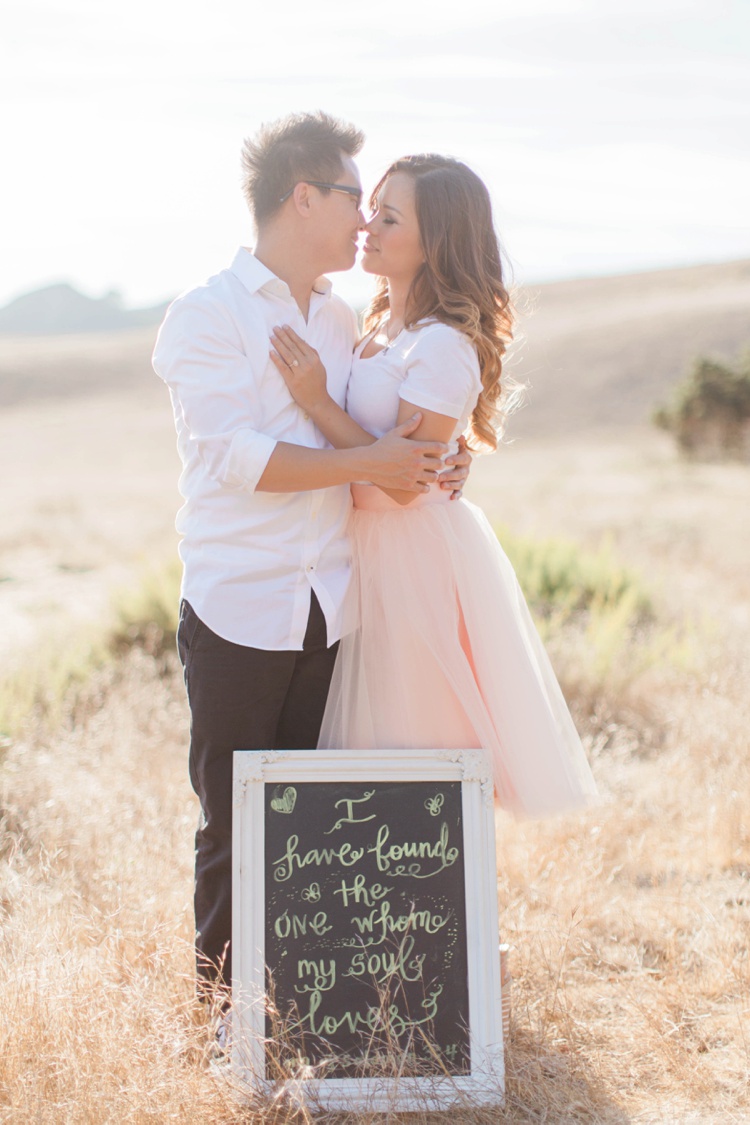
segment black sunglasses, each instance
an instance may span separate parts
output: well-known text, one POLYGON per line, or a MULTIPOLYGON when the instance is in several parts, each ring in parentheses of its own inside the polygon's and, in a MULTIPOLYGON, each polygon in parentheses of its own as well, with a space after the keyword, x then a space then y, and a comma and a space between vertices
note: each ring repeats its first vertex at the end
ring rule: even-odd
MULTIPOLYGON (((363 194, 361 189, 352 186, 314 181, 299 181, 315 187, 327 189, 350 195, 356 199, 357 205, 357 209, 361 208, 363 194)), ((294 190, 295 185, 279 199, 279 204, 283 203, 290 197, 294 190)))

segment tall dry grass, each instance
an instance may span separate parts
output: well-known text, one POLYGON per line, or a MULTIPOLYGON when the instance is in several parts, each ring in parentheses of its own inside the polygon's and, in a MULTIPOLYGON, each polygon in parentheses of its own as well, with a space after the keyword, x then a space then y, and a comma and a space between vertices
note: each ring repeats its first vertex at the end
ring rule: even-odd
MULTIPOLYGON (((520 825, 497 816, 501 935, 511 949, 513 1011, 507 1054, 507 1097, 502 1111, 457 1110, 446 1116, 423 1114, 411 1120, 516 1123, 738 1122, 750 1120, 750 989, 750 800, 748 666, 743 617, 689 627, 672 610, 654 626, 626 596, 603 612, 554 623, 548 639, 603 791, 600 804, 581 816, 520 825)), ((186 778, 187 715, 178 665, 145 635, 122 656, 99 666, 9 740, 0 772, 0 1122, 299 1122, 313 1118, 305 1107, 269 1101, 242 1107, 209 1067, 211 1032, 193 997, 191 889, 192 837, 198 812, 186 778)))

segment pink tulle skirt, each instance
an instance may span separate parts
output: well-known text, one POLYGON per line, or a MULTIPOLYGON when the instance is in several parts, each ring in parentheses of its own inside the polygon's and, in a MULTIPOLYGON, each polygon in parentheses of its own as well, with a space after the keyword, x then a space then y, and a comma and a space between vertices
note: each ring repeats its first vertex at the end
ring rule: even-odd
POLYGON ((355 572, 347 607, 348 631, 342 639, 318 745, 346 749, 409 748, 485 748, 492 761, 498 803, 517 817, 541 817, 586 805, 596 791, 584 751, 548 657, 535 628, 513 570, 482 511, 465 500, 449 502, 449 493, 434 489, 402 508, 373 485, 352 485, 354 505, 350 528, 354 546, 355 572))

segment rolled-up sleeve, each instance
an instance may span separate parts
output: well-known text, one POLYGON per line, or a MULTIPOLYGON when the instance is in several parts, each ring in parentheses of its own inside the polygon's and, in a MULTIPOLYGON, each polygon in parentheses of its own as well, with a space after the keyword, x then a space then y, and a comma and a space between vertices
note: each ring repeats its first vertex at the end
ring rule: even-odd
POLYGON ((229 486, 237 486, 255 490, 265 470, 277 443, 275 439, 256 430, 244 428, 233 435, 229 442, 225 455, 218 470, 218 479, 229 486))
POLYGON ((209 476, 226 487, 255 490, 276 445, 277 440, 255 428, 260 413, 260 385, 262 373, 243 350, 236 328, 221 307, 187 296, 172 303, 159 332, 153 356, 153 368, 169 387, 175 407, 181 414, 190 441, 194 443, 209 476))

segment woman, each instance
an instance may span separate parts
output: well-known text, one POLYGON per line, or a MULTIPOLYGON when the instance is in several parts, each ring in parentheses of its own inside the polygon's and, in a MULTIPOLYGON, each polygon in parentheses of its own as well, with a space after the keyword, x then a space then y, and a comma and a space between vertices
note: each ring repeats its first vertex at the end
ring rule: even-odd
MULTIPOLYGON (((501 805, 517 816, 542 816, 582 805, 595 789, 580 741, 512 569, 482 511, 433 485, 420 494, 384 490, 366 483, 351 486, 354 505, 351 523, 356 575, 352 595, 352 630, 341 642, 319 745, 354 749, 386 747, 485 748, 492 761, 496 792, 501 805)), ((345 413, 326 393, 324 370, 315 351, 285 326, 274 331, 272 357, 294 397, 334 447, 356 446, 375 438, 419 411, 422 417, 414 438, 452 443, 467 429, 478 444, 494 450, 503 410, 512 394, 501 379, 502 359, 513 326, 487 188, 467 166, 447 157, 425 155, 403 158, 390 167, 372 194, 363 268, 381 278, 365 319, 366 335, 355 351, 345 413)))

